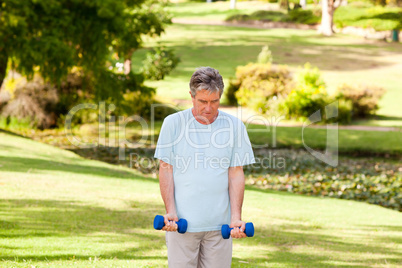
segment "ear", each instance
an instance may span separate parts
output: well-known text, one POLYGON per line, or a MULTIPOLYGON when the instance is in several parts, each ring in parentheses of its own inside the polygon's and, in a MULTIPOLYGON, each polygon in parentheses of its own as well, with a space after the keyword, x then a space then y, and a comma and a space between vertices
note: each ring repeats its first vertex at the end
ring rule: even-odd
POLYGON ((193 98, 194 98, 191 93, 191 91, 189 91, 189 93, 192 99, 193 98))

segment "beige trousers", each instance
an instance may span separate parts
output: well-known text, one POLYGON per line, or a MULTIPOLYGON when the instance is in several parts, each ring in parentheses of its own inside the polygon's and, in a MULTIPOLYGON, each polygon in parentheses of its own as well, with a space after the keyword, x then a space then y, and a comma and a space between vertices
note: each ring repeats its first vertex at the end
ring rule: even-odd
POLYGON ((168 262, 169 268, 228 268, 231 266, 232 254, 232 238, 227 239, 223 239, 220 231, 212 231, 208 232, 202 232, 181 234, 177 232, 166 232, 166 242, 168 250, 168 262))

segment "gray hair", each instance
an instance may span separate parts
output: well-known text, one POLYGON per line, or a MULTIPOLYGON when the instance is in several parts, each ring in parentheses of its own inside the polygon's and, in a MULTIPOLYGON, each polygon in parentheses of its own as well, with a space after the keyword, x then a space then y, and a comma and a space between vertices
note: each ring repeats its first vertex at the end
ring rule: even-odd
POLYGON ((222 96, 224 85, 222 77, 216 69, 209 67, 199 67, 193 74, 189 83, 190 87, 191 94, 194 98, 197 91, 202 90, 208 90, 212 93, 213 92, 219 92, 219 95, 222 96))

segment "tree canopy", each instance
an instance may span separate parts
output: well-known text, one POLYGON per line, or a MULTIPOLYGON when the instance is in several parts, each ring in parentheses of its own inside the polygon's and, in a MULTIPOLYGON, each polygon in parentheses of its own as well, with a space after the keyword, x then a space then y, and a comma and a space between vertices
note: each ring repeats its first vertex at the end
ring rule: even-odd
POLYGON ((8 65, 10 61, 13 69, 26 75, 31 78, 34 72, 39 72, 44 78, 54 82, 59 82, 69 71, 74 66, 79 66, 86 72, 96 74, 105 70, 108 57, 113 53, 119 58, 124 60, 130 57, 135 50, 142 45, 142 35, 160 35, 164 30, 164 25, 170 22, 170 18, 158 1, 154 0, 0 0, 0 87, 4 79, 8 65))

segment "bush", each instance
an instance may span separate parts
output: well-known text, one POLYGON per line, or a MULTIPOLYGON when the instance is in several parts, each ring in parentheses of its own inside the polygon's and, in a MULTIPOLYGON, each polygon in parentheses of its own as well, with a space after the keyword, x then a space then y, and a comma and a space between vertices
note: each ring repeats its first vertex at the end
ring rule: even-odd
MULTIPOLYGON (((45 83, 39 75, 35 75, 33 81, 28 81, 22 77, 17 80, 7 82, 7 85, 13 87, 7 89, 14 95, 2 111, 2 115, 8 119, 3 123, 6 123, 17 120, 30 121, 30 127, 46 128, 57 127, 64 127, 66 116, 73 107, 79 104, 89 103, 98 105, 100 101, 105 102, 106 106, 110 104, 115 105, 116 109, 112 112, 106 114, 107 118, 113 115, 132 115, 134 114, 149 118, 151 114, 150 107, 154 100, 155 89, 144 86, 144 75, 131 73, 127 75, 121 74, 117 74, 112 71, 102 69, 96 74, 88 74, 84 76, 83 72, 78 69, 74 69, 58 86, 45 83)), ((72 126, 85 123, 95 123, 99 118, 99 109, 81 109, 76 113, 72 119, 72 126)), ((5 105, 0 102, 0 106, 5 105)))
POLYGON ((275 11, 261 10, 253 12, 251 15, 242 14, 238 14, 232 15, 226 18, 226 21, 240 21, 256 20, 262 21, 285 22, 291 22, 295 23, 308 24, 312 25, 317 24, 321 21, 321 13, 318 9, 313 11, 309 10, 297 9, 293 9, 287 13, 279 11, 275 11))
POLYGON ((278 11, 261 10, 253 12, 250 16, 251 18, 251 19, 255 20, 270 21, 278 22, 286 20, 287 16, 284 12, 278 11))
POLYGON ((286 114, 288 118, 292 118, 297 119, 301 118, 306 119, 311 115, 318 110, 325 111, 325 106, 330 103, 330 99, 325 87, 325 84, 322 79, 318 68, 312 68, 310 64, 306 63, 303 70, 299 73, 298 77, 297 86, 289 93, 284 102, 282 107, 286 114))
POLYGON ((59 101, 57 90, 53 85, 44 82, 42 78, 38 75, 35 75, 33 81, 28 81, 25 79, 21 79, 16 85, 14 92, 14 98, 3 108, 2 115, 6 117, 13 117, 22 120, 30 120, 31 124, 31 127, 48 128, 56 126, 57 122, 57 114, 54 112, 59 101))
POLYGON ((359 118, 364 117, 375 114, 375 113, 379 108, 378 102, 381 99, 385 92, 385 89, 381 87, 369 85, 358 85, 354 86, 346 84, 343 84, 338 87, 337 92, 337 98, 342 99, 346 101, 350 101, 352 105, 352 110, 351 108, 353 118, 359 118))
POLYGON ((268 64, 272 63, 273 60, 272 53, 269 48, 268 46, 264 46, 261 51, 257 58, 257 62, 261 64, 268 64))
POLYGON ((285 21, 303 24, 314 25, 320 23, 321 19, 321 18, 320 14, 314 14, 313 11, 309 10, 298 9, 294 9, 289 11, 287 17, 285 21))
POLYGON ((235 97, 241 105, 247 104, 247 106, 261 113, 265 113, 269 110, 268 101, 275 99, 279 99, 288 94, 292 87, 292 77, 290 72, 286 66, 276 66, 268 64, 251 63, 245 66, 238 66, 236 70, 236 80, 230 81, 229 89, 227 92, 227 96, 228 100, 233 100, 235 97))
POLYGON ((240 22, 249 20, 252 18, 249 15, 245 14, 236 14, 232 15, 226 18, 225 21, 229 21, 227 22, 233 21, 237 22, 238 21, 240 22))
POLYGON ((173 50, 161 46, 155 48, 150 52, 146 53, 146 58, 143 62, 143 66, 141 70, 145 77, 145 78, 153 80, 163 80, 164 76, 169 74, 177 65, 181 60, 174 54, 173 50))

